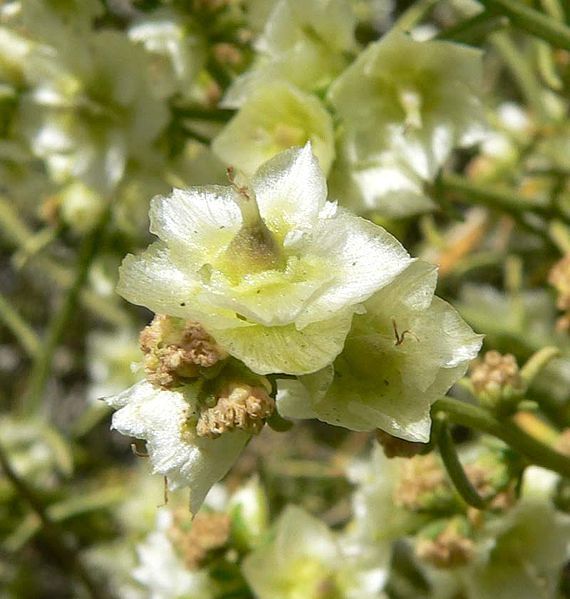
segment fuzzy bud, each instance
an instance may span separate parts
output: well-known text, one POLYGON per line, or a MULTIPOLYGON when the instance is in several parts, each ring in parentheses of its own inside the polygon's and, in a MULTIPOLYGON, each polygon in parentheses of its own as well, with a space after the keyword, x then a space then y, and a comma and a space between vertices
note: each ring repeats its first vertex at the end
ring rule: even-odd
POLYGON ((216 405, 201 411, 196 428, 197 436, 216 438, 224 433, 237 429, 243 430, 252 434, 259 434, 266 420, 273 412, 275 408, 275 401, 269 396, 266 386, 253 386, 239 382, 232 382, 223 387, 218 396, 216 405))
POLYGON ((494 410, 509 411, 513 409, 521 398, 526 389, 525 383, 521 376, 518 365, 514 356, 510 354, 503 355, 494 350, 486 353, 483 359, 478 361, 472 366, 470 378, 475 392, 482 404, 494 410))
POLYGON ((556 330, 566 331, 570 331, 570 255, 566 255, 552 267, 549 273, 548 282, 557 290, 557 299, 556 304, 557 308, 565 313, 557 322, 556 330))
POLYGON ((231 520, 228 514, 203 512, 198 514, 192 520, 186 510, 174 512, 173 523, 168 533, 171 541, 189 569, 197 569, 201 567, 211 553, 224 547, 229 539, 231 528, 231 520))
POLYGON ((453 494, 445 473, 433 453, 425 456, 417 456, 411 459, 403 465, 399 482, 394 493, 394 503, 399 506, 412 511, 427 511, 448 506, 453 500, 453 494))
POLYGON ((452 520, 443 530, 433 538, 421 538, 417 541, 415 549, 418 558, 429 563, 438 568, 446 569, 463 566, 471 561, 475 554, 473 540, 466 536, 463 530, 462 521, 458 520, 452 520))
POLYGON ((150 325, 144 328, 140 335, 140 346, 144 354, 144 367, 146 372, 147 380, 156 387, 168 389, 178 386, 187 380, 198 376, 201 368, 209 368, 226 358, 227 354, 218 346, 213 338, 196 322, 183 320, 164 315, 156 315, 150 325))

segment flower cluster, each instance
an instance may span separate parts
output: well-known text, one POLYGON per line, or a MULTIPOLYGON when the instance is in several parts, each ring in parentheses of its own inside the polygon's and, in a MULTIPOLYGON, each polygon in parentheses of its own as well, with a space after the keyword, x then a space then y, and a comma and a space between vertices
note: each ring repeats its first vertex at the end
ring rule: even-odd
POLYGON ((248 183, 177 190, 170 196, 152 200, 151 229, 161 239, 139 256, 128 256, 123 263, 118 290, 125 298, 154 310, 159 316, 140 334, 147 380, 106 401, 117 410, 112 423, 120 432, 146 440, 155 471, 167 476, 173 488, 186 484, 191 487, 193 511, 198 508, 209 486, 225 473, 250 436, 259 432, 276 407, 265 374, 278 379, 277 408, 282 417, 313 418, 355 430, 382 429, 404 439, 426 442, 430 439, 430 405, 460 378, 482 343, 449 305, 433 296, 437 271, 424 263, 411 260, 404 248, 382 228, 352 215, 327 199, 326 182, 309 144, 302 149, 287 150, 264 164, 248 183), (298 375, 287 380, 281 375, 298 375))
POLYGON ((562 0, 523 3, 507 0, 5 0, 0 1, 0 240, 4 254, 0 284, 0 581, 1 596, 114 596, 129 599, 554 599, 569 595, 570 425, 570 10, 562 0))

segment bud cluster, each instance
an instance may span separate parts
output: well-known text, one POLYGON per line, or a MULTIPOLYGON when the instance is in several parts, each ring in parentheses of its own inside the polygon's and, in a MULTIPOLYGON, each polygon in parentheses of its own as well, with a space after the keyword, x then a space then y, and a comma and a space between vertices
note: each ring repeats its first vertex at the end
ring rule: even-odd
POLYGON ((229 515, 224 513, 204 512, 197 514, 193 520, 187 510, 173 512, 173 522, 168 532, 168 536, 189 569, 200 569, 211 553, 224 547, 229 540, 231 527, 231 519, 229 515))
POLYGON ((556 326, 557 330, 569 332, 570 328, 570 255, 566 255, 552 267, 549 273, 548 281, 557 290, 557 299, 556 304, 557 308, 566 313, 558 319, 556 326))
POLYGON ((471 382, 477 396, 483 404, 492 409, 510 409, 518 402, 525 390, 526 386, 515 358, 511 353, 503 355, 494 350, 486 353, 482 360, 476 361, 471 370, 471 382))
POLYGON ((189 320, 184 320, 157 313, 150 325, 143 329, 140 335, 140 346, 144 354, 144 366, 147 380, 155 386, 166 389, 174 388, 183 384, 185 379, 191 379, 198 376, 201 368, 210 368, 227 357, 227 353, 222 350, 200 324, 189 320))
POLYGON ((196 427, 197 435, 214 439, 226 432, 238 429, 254 434, 259 434, 267 418, 271 416, 275 408, 275 401, 269 396, 267 387, 259 386, 253 386, 239 382, 231 382, 221 389, 215 406, 204 409, 200 414, 196 427))

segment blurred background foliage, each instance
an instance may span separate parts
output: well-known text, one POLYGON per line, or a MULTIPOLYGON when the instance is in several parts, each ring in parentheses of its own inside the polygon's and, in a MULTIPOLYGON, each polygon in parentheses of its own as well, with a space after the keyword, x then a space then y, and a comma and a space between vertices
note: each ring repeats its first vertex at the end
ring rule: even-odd
MULTIPOLYGON (((570 251, 570 123, 567 110, 570 84, 570 5, 558 0, 491 1, 449 0, 434 1, 346 0, 354 17, 355 46, 341 49, 328 80, 303 93, 319 100, 302 100, 308 114, 264 140, 264 123, 250 122, 281 100, 271 94, 248 112, 241 107, 245 76, 255 73, 254 91, 277 78, 276 56, 255 41, 272 34, 266 24, 276 3, 271 0, 3 0, 0 11, 0 465, 0 597, 253 597, 237 566, 247 550, 240 543, 238 518, 222 558, 217 553, 208 566, 218 589, 210 595, 149 590, 143 575, 133 577, 138 545, 153 529, 158 506, 163 503, 162 479, 150 476, 144 459, 133 454, 128 440, 110 431, 110 411, 98 399, 131 385, 140 375, 130 365, 140 360, 137 336, 152 314, 123 301, 114 292, 118 267, 126 252, 137 252, 150 242, 147 213, 151 197, 175 187, 225 182, 225 166, 253 143, 262 157, 293 140, 321 139, 328 156, 330 188, 335 197, 392 232, 413 254, 439 265, 439 294, 452 303, 477 332, 485 333, 485 348, 513 354, 521 364, 541 348, 554 345, 561 352, 533 381, 525 399, 540 405, 543 422, 561 432, 570 426, 569 266, 557 277, 552 267, 570 251), (484 50, 483 106, 488 127, 478 144, 456 150, 431 182, 405 171, 406 185, 382 190, 371 200, 349 185, 337 114, 325 95, 327 86, 360 50, 395 26, 413 33, 416 40, 446 39, 484 50)), ((310 422, 281 433, 267 429, 251 443, 218 492, 231 496, 256 474, 272 521, 288 503, 300 505, 337 531, 351 519, 354 482, 346 478, 347 467, 370 448, 371 436, 310 422)), ((396 542, 386 594, 391 597, 470 596, 463 590, 447 596, 418 568, 407 545, 396 542)), ((552 596, 569 592, 568 574, 561 573, 552 596)), ((459 427, 454 438, 467 444, 474 436, 459 427)), ((184 493, 169 499, 169 506, 184 505, 184 493)), ((211 509, 228 511, 226 499, 211 509)), ((559 508, 570 506, 559 492, 559 508)))

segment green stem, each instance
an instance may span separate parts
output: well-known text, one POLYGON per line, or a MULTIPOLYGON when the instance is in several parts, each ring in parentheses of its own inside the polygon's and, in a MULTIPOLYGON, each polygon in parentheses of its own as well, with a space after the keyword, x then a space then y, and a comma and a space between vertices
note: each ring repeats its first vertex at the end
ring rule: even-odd
POLYGON ((38 337, 34 331, 22 317, 18 313, 4 296, 0 293, 0 319, 5 325, 11 331, 30 357, 34 357, 38 352, 40 345, 38 337))
POLYGON ((0 468, 23 500, 33 511, 38 517, 42 525, 43 536, 50 549, 49 555, 65 573, 70 572, 80 580, 92 599, 101 599, 108 596, 106 592, 100 589, 81 559, 77 550, 69 545, 66 532, 59 528, 49 516, 41 501, 27 484, 14 470, 4 449, 0 445, 0 468))
POLYGON ((174 110, 177 116, 184 118, 220 123, 226 123, 234 116, 235 112, 234 110, 215 108, 211 109, 200 107, 175 107, 174 110))
POLYGON ((537 440, 525 432, 511 420, 498 420, 485 410, 477 406, 449 398, 441 398, 432 407, 432 414, 444 413, 451 422, 472 428, 494 436, 502 440, 512 448, 526 458, 529 462, 553 471, 565 477, 570 477, 570 459, 537 440))
POLYGON ((194 129, 183 123, 181 126, 184 132, 191 138, 205 145, 210 146, 211 141, 208 137, 200 133, 194 129))
POLYGON ((440 190, 447 191, 461 196, 470 203, 481 205, 510 215, 525 228, 538 235, 550 241, 547 229, 541 223, 536 221, 536 216, 548 217, 548 210, 545 206, 518 196, 514 192, 501 190, 491 187, 474 183, 463 177, 452 173, 442 173, 437 182, 435 189, 435 193, 440 190))
POLYGON ((486 39, 488 35, 498 30, 506 28, 509 24, 508 18, 503 16, 497 16, 486 11, 475 16, 460 22, 453 26, 440 32, 436 37, 436 39, 458 42, 471 45, 481 43, 486 39))
POLYGON ((477 509, 482 510, 486 508, 486 503, 480 496, 469 480, 460 461, 451 435, 448 426, 442 421, 437 442, 441 457, 450 478, 459 494, 467 504, 477 509))
POLYGON ((60 308, 53 317, 48 327, 41 351, 37 356, 31 371, 27 393, 23 396, 22 407, 24 412, 33 413, 39 408, 42 397, 50 372, 54 354, 68 326, 70 319, 74 313, 78 302, 80 293, 87 278, 90 268, 99 248, 102 237, 110 215, 110 207, 105 211, 95 229, 85 237, 80 248, 74 281, 68 291, 60 308))
POLYGON ((496 32, 488 38, 512 74, 527 102, 534 113, 543 119, 547 119, 548 115, 543 100, 543 89, 540 84, 534 69, 526 58, 521 53, 510 37, 506 32, 496 32))
POLYGON ((439 0, 418 0, 405 11, 400 16, 395 22, 393 27, 404 31, 408 31, 412 29, 426 17, 439 0))
POLYGON ((480 0, 488 9, 507 16, 515 26, 550 43, 550 44, 570 51, 570 28, 566 26, 562 23, 544 14, 527 6, 520 0, 480 0))
MULTIPOLYGON (((21 249, 27 247, 28 241, 35 234, 29 229, 18 215, 7 198, 0 196, 0 227, 5 238, 11 245, 21 249)), ((107 301, 88 289, 84 289, 81 294, 81 300, 83 305, 99 318, 115 326, 125 326, 130 320, 121 309, 107 301)), ((41 276, 47 276, 58 285, 64 288, 69 288, 73 282, 73 276, 66 268, 42 254, 31 257, 26 267, 37 272, 41 276)))
POLYGON ((565 14, 564 9, 561 4, 559 0, 541 0, 540 3, 545 12, 551 17, 559 21, 564 22, 565 18, 565 14))

